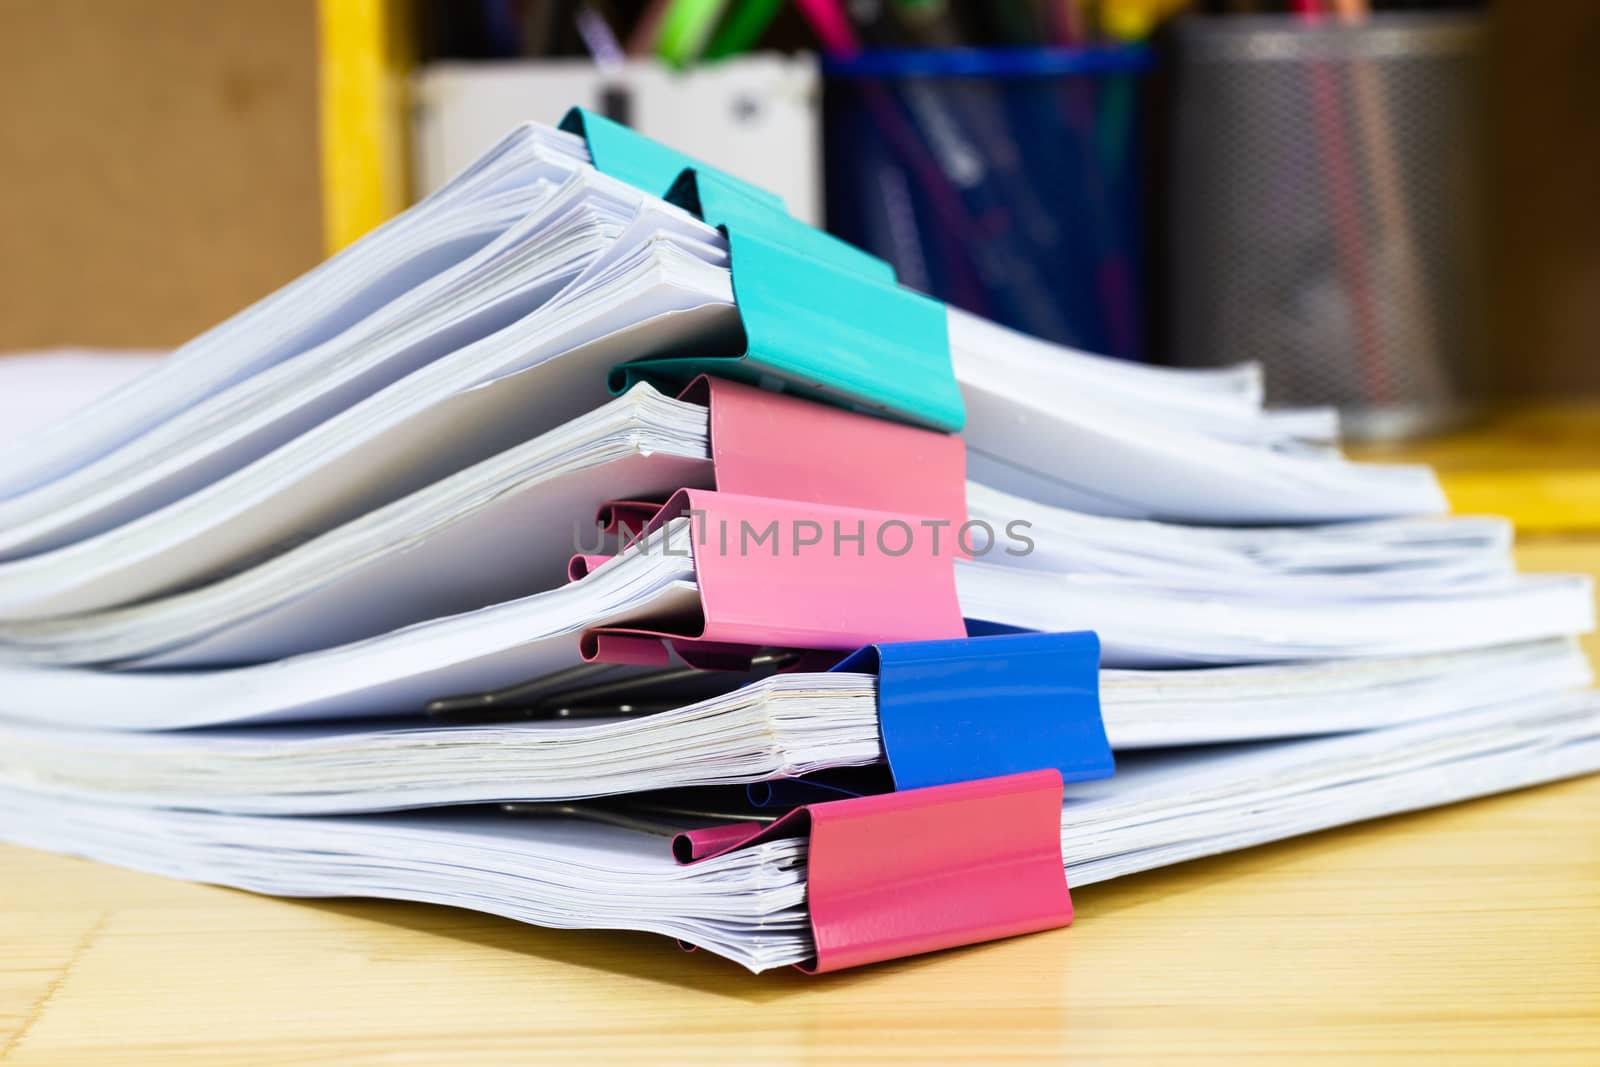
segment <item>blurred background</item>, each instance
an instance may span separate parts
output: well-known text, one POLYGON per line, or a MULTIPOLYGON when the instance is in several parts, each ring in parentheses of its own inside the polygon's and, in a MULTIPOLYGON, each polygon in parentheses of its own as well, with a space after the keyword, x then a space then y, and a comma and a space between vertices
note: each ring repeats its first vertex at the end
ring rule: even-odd
POLYGON ((1073 0, 0 0, 0 77, 7 103, 0 147, 0 351, 64 345, 159 348, 182 342, 284 282, 438 185, 518 120, 554 123, 572 103, 594 108, 782 194, 791 210, 891 260, 905 283, 1040 336, 1121 358, 1196 365, 1254 359, 1267 363, 1274 402, 1339 404, 1354 436, 1381 442, 1454 430, 1496 413, 1600 403, 1600 62, 1600 4, 1590 0, 1464 2, 1073 0))

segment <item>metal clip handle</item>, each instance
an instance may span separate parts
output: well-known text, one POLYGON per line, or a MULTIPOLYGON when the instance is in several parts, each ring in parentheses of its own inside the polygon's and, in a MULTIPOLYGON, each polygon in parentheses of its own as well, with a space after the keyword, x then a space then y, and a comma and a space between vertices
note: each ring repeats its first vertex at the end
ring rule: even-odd
MULTIPOLYGON (((462 724, 503 721, 625 717, 654 714, 681 706, 682 700, 648 699, 647 690, 667 684, 707 678, 707 672, 688 666, 562 687, 564 682, 579 683, 583 678, 616 673, 615 666, 604 664, 585 664, 492 691, 439 698, 424 706, 429 717, 462 724)), ((745 670, 754 680, 796 666, 805 655, 799 651, 762 649, 749 656, 745 670)))

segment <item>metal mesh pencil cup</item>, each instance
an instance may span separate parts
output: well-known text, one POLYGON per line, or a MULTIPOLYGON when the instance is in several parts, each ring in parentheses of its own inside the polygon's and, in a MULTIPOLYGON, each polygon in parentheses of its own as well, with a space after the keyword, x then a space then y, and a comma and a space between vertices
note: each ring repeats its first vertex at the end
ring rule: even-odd
POLYGON ((1482 25, 1475 16, 1393 16, 1347 28, 1327 19, 1312 26, 1288 17, 1188 17, 1177 24, 1166 190, 1166 349, 1171 362, 1193 366, 1259 360, 1267 369, 1269 402, 1280 405, 1335 404, 1352 437, 1402 437, 1444 429, 1470 418, 1482 397, 1485 351, 1481 115, 1482 25))

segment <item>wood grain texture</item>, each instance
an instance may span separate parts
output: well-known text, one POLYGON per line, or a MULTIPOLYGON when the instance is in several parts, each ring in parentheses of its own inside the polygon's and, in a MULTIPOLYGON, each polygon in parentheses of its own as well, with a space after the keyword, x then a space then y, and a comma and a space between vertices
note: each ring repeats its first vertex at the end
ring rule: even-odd
POLYGON ((651 936, 547 931, 441 909, 396 904, 287 902, 160 880, 18 849, 0 853, 8 878, 0 930, 0 1018, 7 1064, 99 1062, 256 1063, 612 1061, 711 1063, 1133 1061, 1182 1056, 1246 1059, 1448 1056, 1452 1062, 1504 1062, 1514 1055, 1591 1064, 1600 1053, 1600 966, 1594 933, 1600 898, 1600 780, 1584 781, 1344 830, 1079 891, 1079 921, 1071 929, 813 980, 787 972, 756 977, 651 936))

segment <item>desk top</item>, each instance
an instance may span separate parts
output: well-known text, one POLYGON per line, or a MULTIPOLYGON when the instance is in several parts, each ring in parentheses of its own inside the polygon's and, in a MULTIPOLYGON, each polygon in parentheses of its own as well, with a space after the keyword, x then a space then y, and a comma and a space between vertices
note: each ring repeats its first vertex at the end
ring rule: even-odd
POLYGON ((1511 517, 1522 534, 1600 534, 1600 408, 1593 401, 1563 405, 1547 404, 1513 408, 1490 415, 1483 423, 1455 434, 1397 445, 1367 445, 1348 448, 1353 459, 1423 463, 1434 466, 1453 510, 1462 514, 1496 514, 1511 517))
MULTIPOLYGON (((1600 1063, 1600 776, 1330 832, 1078 890, 1072 928, 814 979, 790 972, 756 976, 653 936, 543 930, 449 909, 389 903, 284 901, 167 880, 31 851, 0 847, 0 1063, 18 1063, 549 1062, 616 1061, 761 1064, 1028 1060, 1287 1059, 1311 1054, 1399 1061, 1430 1054, 1458 1064, 1533 1055, 1543 1062, 1600 1063)), ((1600 570, 1600 540, 1535 543, 1521 552, 1525 568, 1600 570)))

